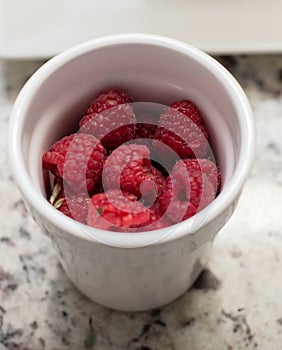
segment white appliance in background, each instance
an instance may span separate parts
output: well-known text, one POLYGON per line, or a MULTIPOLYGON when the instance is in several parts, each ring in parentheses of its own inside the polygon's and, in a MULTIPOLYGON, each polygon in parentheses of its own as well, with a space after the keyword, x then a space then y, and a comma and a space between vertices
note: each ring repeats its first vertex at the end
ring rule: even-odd
POLYGON ((216 54, 260 52, 282 52, 282 0, 276 0, 169 0, 45 0, 0 0, 0 56, 7 58, 47 58, 67 48, 86 40, 108 34, 128 32, 145 32, 165 35, 185 41, 212 54, 216 54))

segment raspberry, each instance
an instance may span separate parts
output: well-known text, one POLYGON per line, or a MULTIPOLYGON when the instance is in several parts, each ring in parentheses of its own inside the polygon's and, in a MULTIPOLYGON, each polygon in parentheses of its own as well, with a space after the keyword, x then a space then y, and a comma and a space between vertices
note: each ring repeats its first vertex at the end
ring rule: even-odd
POLYGON ((206 159, 188 159, 178 161, 172 170, 171 175, 167 178, 165 187, 159 199, 161 209, 166 212, 166 213, 171 220, 175 222, 179 222, 192 216, 204 208, 214 200, 219 185, 218 181, 219 177, 218 171, 215 164, 206 159))
POLYGON ((203 119, 201 114, 199 110, 194 103, 188 100, 184 100, 180 101, 176 101, 172 103, 170 107, 173 109, 178 111, 185 115, 190 119, 197 125, 199 126, 203 124, 203 119))
POLYGON ((58 209, 59 210, 64 214, 81 223, 86 224, 88 212, 89 203, 90 199, 88 194, 84 192, 82 193, 74 194, 69 196, 65 198, 62 204, 58 209))
POLYGON ((110 151, 114 149, 123 143, 132 140, 135 135, 135 128, 136 118, 131 105, 130 106, 131 99, 123 92, 113 89, 109 89, 102 93, 95 99, 91 103, 85 114, 80 121, 80 131, 82 132, 91 134, 99 139, 107 150, 110 151))
POLYGON ((73 190, 80 191, 86 190, 91 191, 100 180, 106 152, 102 145, 94 136, 82 133, 80 134, 72 134, 63 138, 55 143, 48 151, 43 154, 42 161, 44 168, 51 171, 55 175, 61 177, 73 190))
POLYGON ((190 176, 191 173, 194 177, 196 175, 200 177, 203 173, 209 180, 214 187, 216 192, 220 189, 221 180, 220 175, 220 173, 216 165, 213 161, 206 159, 186 159, 180 161, 176 163, 172 170, 171 175, 177 177, 179 172, 180 175, 182 171, 183 165, 190 176))
POLYGON ((146 139, 148 138, 153 140, 156 128, 156 118, 155 114, 149 111, 146 112, 140 113, 137 118, 136 129, 136 133, 135 137, 136 139, 141 138, 146 139))
POLYGON ((119 191, 120 190, 107 190, 109 191, 92 196, 89 208, 87 221, 88 225, 98 228, 109 230, 124 230, 141 226, 146 224, 150 219, 150 211, 142 203, 137 201, 137 199, 134 195, 119 191))
POLYGON ((90 103, 90 106, 88 107, 87 114, 98 113, 100 113, 115 106, 132 102, 131 98, 124 92, 118 90, 114 88, 111 88, 99 94, 97 98, 93 99, 90 103))
POLYGON ((53 206, 64 214, 73 219, 86 225, 87 213, 88 215, 89 199, 90 201, 88 194, 84 192, 82 193, 68 194, 69 190, 67 190, 68 195, 66 196, 61 180, 55 179, 55 184, 53 188, 52 194, 50 198, 50 202, 53 206))
POLYGON ((148 123, 137 123, 136 126, 136 134, 135 138, 137 139, 141 138, 148 139, 146 138, 152 139, 154 138, 155 128, 156 130, 156 125, 148 123))
POLYGON ((127 145, 123 145, 113 151, 111 155, 107 159, 103 171, 103 182, 106 188, 116 188, 134 195, 146 202, 153 203, 158 196, 160 189, 164 186, 165 180, 162 174, 150 164, 150 153, 148 148, 144 145, 129 144, 127 145))
POLYGON ((150 218, 148 222, 146 224, 138 226, 135 230, 135 232, 149 231, 154 230, 161 229, 172 225, 173 223, 166 214, 164 214, 160 207, 159 202, 155 202, 149 209, 150 214, 150 218))
POLYGON ((160 229, 189 218, 211 203, 220 189, 221 180, 219 171, 214 163, 207 159, 211 151, 208 142, 208 133, 204 125, 203 118, 197 106, 189 100, 175 101, 165 110, 162 105, 149 106, 141 103, 132 106, 130 97, 124 92, 111 88, 101 93, 91 101, 79 124, 80 128, 79 132, 65 137, 55 143, 42 157, 43 168, 54 173, 54 188, 49 202, 64 214, 81 223, 106 230, 114 231, 139 232, 160 229), (125 143, 134 139, 134 143, 125 143))
MULTIPOLYGON (((158 126, 155 133, 155 139, 156 139, 168 146, 181 158, 193 157, 200 158, 206 155, 208 147, 208 133, 205 127, 202 123, 202 118, 195 105, 188 101, 183 101, 179 102, 174 102, 171 107, 170 107, 164 111, 160 118, 158 126), (176 109, 172 107, 176 107, 176 109)), ((158 142, 155 147, 159 148, 159 153, 164 153, 158 142)), ((167 153, 160 156, 166 158, 167 157, 167 153)))
MULTIPOLYGON (((144 179, 140 182, 139 189, 138 191, 137 189, 137 197, 142 197, 142 201, 148 205, 152 204, 153 203, 157 200, 165 185, 165 179, 161 172, 151 165, 143 167, 143 173, 144 179)), ((132 188, 131 187, 129 183, 128 184, 128 189, 132 188)), ((124 176, 125 180, 126 182, 126 176, 124 176)))
POLYGON ((171 225, 172 223, 172 221, 170 220, 166 214, 164 214, 160 207, 160 206, 159 202, 155 202, 150 208, 150 222, 149 226, 148 223, 144 228, 146 231, 155 230, 167 227, 171 225))

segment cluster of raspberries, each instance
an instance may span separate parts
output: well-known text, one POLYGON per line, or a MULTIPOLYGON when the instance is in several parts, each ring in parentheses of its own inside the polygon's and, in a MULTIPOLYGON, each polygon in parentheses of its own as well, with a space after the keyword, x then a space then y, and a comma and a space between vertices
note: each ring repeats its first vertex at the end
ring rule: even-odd
POLYGON ((166 227, 189 218, 212 202, 220 188, 220 174, 215 162, 209 159, 211 154, 208 141, 208 133, 204 125, 202 116, 195 104, 187 100, 178 101, 163 109, 161 113, 151 110, 135 110, 130 97, 124 92, 112 88, 103 92, 93 99, 79 123, 78 131, 59 140, 44 153, 42 159, 43 169, 51 173, 52 193, 50 199, 52 205, 66 215, 82 223, 98 228, 113 231, 124 231, 128 232, 147 231, 166 227))

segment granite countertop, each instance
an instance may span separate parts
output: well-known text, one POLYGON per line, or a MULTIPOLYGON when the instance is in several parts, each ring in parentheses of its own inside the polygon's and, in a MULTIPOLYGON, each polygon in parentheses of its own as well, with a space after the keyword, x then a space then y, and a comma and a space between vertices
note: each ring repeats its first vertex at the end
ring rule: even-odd
POLYGON ((192 289, 176 301, 160 309, 139 313, 126 313, 110 310, 88 300, 69 282, 59 263, 49 239, 42 234, 26 211, 23 202, 12 178, 7 157, 7 125, 14 100, 19 90, 26 80, 42 62, 22 61, 0 61, 0 165, 0 338, 0 342, 10 350, 80 350, 84 349, 105 350, 216 350, 252 349, 275 350, 282 349, 282 218, 281 214, 282 202, 282 55, 251 55, 247 56, 227 56, 218 58, 238 79, 250 100, 256 120, 257 140, 254 166, 244 189, 235 214, 216 238, 208 265, 192 289))

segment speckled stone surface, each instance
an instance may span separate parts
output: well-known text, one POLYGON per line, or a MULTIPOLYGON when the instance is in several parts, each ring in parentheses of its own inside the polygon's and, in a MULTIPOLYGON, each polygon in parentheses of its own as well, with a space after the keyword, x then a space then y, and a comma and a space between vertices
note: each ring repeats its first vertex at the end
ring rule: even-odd
POLYGON ((58 261, 50 240, 43 235, 29 216, 13 181, 7 158, 7 125, 14 99, 25 81, 42 62, 0 61, 0 203, 0 342, 10 350, 80 350, 84 349, 105 350, 223 350, 251 349, 276 350, 282 349, 282 198, 282 55, 217 57, 238 79, 250 100, 256 120, 257 138, 255 161, 250 177, 245 186, 237 209, 230 221, 216 238, 208 265, 191 290, 178 300, 160 309, 139 313, 125 313, 109 310, 86 299, 67 279, 58 261))

